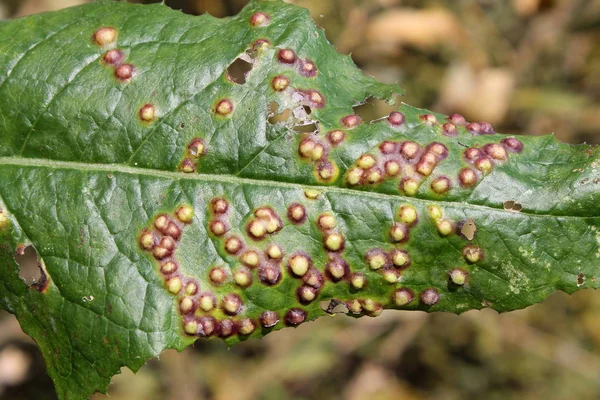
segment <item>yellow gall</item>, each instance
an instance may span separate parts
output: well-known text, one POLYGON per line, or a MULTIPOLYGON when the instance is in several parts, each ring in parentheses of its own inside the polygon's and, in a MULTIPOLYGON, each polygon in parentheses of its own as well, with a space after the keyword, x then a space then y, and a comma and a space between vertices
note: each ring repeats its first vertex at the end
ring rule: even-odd
POLYGON ((259 263, 260 261, 259 256, 257 252, 253 250, 250 250, 243 253, 240 258, 241 262, 246 265, 250 267, 256 267, 259 263))
POLYGON ((107 46, 113 44, 117 39, 118 33, 116 29, 109 27, 103 27, 99 29, 94 33, 94 40, 98 45, 103 46, 107 46))
POLYGON ((229 203, 225 199, 219 198, 215 198, 211 200, 212 210, 215 214, 223 214, 227 212, 229 207, 229 203))
POLYGON ((244 269, 243 269, 236 271, 233 276, 234 282, 239 286, 243 288, 245 288, 251 285, 252 281, 252 276, 250 272, 244 269))
POLYGON ((277 260, 282 258, 283 254, 282 250, 279 246, 275 244, 271 244, 268 248, 267 250, 267 254, 269 258, 277 260))
POLYGON ((394 223, 390 229, 390 237, 392 241, 397 243, 406 241, 408 238, 408 228, 405 224, 399 223, 394 223))
POLYGON ((475 168, 482 172, 486 174, 490 173, 493 169, 494 164, 492 160, 488 157, 481 157, 476 160, 474 164, 475 168))
POLYGON ((392 269, 386 269, 382 271, 382 276, 385 281, 389 283, 397 283, 400 277, 399 274, 396 270, 392 269))
POLYGON ((215 308, 215 301, 213 296, 207 293, 205 293, 200 295, 198 302, 199 308, 207 313, 215 308))
POLYGON ((248 227, 248 231, 253 238, 259 239, 263 238, 266 234, 267 233, 265 225, 263 221, 257 220, 253 220, 249 223, 248 227))
POLYGON ((248 318, 242 318, 238 323, 238 330, 239 334, 246 336, 251 334, 255 331, 255 326, 253 322, 248 318))
POLYGON ((198 285, 196 282, 192 281, 191 281, 187 283, 185 287, 185 294, 189 296, 191 296, 197 294, 198 290, 198 285))
POLYGON ((142 106, 139 112, 139 116, 142 121, 147 122, 151 122, 154 120, 155 116, 155 109, 153 105, 149 104, 144 104, 146 105, 142 106))
POLYGON ((410 178, 406 178, 401 182, 401 187, 404 192, 407 196, 414 196, 418 192, 420 185, 418 181, 414 179, 410 178))
POLYGON ((400 152, 404 157, 408 159, 412 159, 416 157, 420 150, 420 146, 416 143, 411 141, 406 142, 402 143, 400 152))
POLYGON ((417 221, 418 215, 416 208, 410 204, 402 204, 398 210, 398 217, 399 221, 404 223, 410 226, 417 221))
POLYGON ((178 267, 175 263, 171 261, 168 261, 161 265, 161 271, 164 275, 168 275, 173 273, 177 271, 178 267))
POLYGON ((226 99, 221 99, 217 104, 215 108, 215 112, 220 115, 222 116, 226 116, 232 113, 234 109, 233 103, 230 100, 226 99))
POLYGON ((212 221, 209 228, 212 234, 216 236, 221 236, 225 234, 228 230, 228 228, 224 222, 217 220, 216 221, 212 221))
POLYGON ((455 231, 455 227, 453 222, 447 219, 441 219, 437 221, 437 228, 439 233, 443 236, 447 236, 451 234, 455 231))
POLYGON ((186 321, 184 325, 184 330, 186 334, 191 335, 196 335, 198 331, 198 323, 196 320, 192 319, 187 321, 186 321))
MULTIPOLYGON (((154 242, 154 238, 152 234, 148 232, 144 233, 140 236, 140 244, 144 249, 148 250, 152 249, 154 242)), ((4 227, 2 221, 2 216, 5 214, 0 213, 0 229, 1 231, 4 227)))
POLYGON ((344 141, 346 136, 344 132, 340 130, 335 130, 328 132, 327 137, 327 138, 331 144, 335 146, 343 142, 344 141))
POLYGON ((240 297, 236 294, 228 294, 223 298, 222 305, 224 312, 230 315, 234 315, 238 314, 241 310, 242 306, 242 301, 240 297))
POLYGON ((310 267, 310 261, 307 256, 298 254, 291 257, 288 263, 290 270, 297 276, 304 276, 307 272, 310 267))
POLYGON ((185 314, 192 312, 194 307, 194 303, 192 299, 189 297, 183 297, 179 304, 180 311, 185 314))
POLYGON ((466 282, 468 273, 461 269, 456 268, 458 269, 454 269, 449 273, 449 277, 452 283, 456 285, 463 286, 466 282))
POLYGON ((355 314, 360 314, 362 311, 362 306, 359 301, 360 300, 355 299, 347 302, 346 301, 346 305, 350 313, 355 314))
POLYGON ((364 154, 357 160, 357 165, 359 168, 366 169, 373 167, 376 163, 376 160, 374 156, 370 154, 364 154))
POLYGON ((272 87, 275 91, 279 92, 284 91, 288 87, 290 82, 288 78, 284 76, 277 76, 273 78, 272 83, 272 87))
POLYGON ((393 300, 396 306, 403 306, 407 305, 413 301, 414 297, 414 296, 413 292, 409 289, 405 288, 401 288, 401 289, 396 290, 393 295, 393 300))
POLYGON ((320 193, 319 191, 312 189, 308 189, 304 191, 304 193, 305 197, 309 199, 314 200, 318 198, 320 193))
POLYGON ((400 164, 396 161, 391 161, 385 162, 385 170, 387 175, 390 176, 397 176, 400 171, 400 164))
POLYGON ((443 194, 447 192, 451 187, 451 182, 449 178, 445 177, 438 177, 431 183, 431 187, 433 191, 437 194, 443 194))
POLYGON ((337 224, 336 220, 334 216, 328 213, 323 213, 325 214, 321 214, 318 218, 318 225, 321 230, 329 230, 335 228, 337 224))
POLYGON ((463 187, 470 187, 474 186, 477 182, 478 178, 477 179, 477 174, 472 169, 468 168, 463 168, 459 173, 459 178, 460 182, 463 187))
POLYGON ((298 203, 294 203, 288 207, 288 217, 292 222, 297 223, 301 223, 305 221, 306 217, 306 211, 304 206, 298 203))
POLYGON ((440 206, 435 205, 432 205, 428 206, 428 212, 431 218, 435 221, 440 220, 443 216, 443 212, 440 206))
POLYGON ((344 238, 341 234, 337 233, 333 233, 328 235, 327 235, 324 241, 325 247, 328 251, 336 252, 342 250, 344 246, 345 240, 344 242, 344 238))
POLYGON ((508 158, 508 154, 506 150, 502 145, 498 144, 489 144, 485 146, 484 145, 483 151, 495 160, 504 161, 508 158))
POLYGON ((396 249, 392 251, 391 256, 392 262, 395 267, 401 268, 407 266, 410 262, 410 258, 407 252, 403 250, 396 249))
POLYGON ((353 273, 350 279, 350 282, 353 288, 356 289, 363 289, 366 284, 366 280, 365 276, 361 273, 353 273))
POLYGON ((353 168, 348 171, 347 178, 347 180, 348 184, 353 185, 358 185, 361 181, 364 174, 364 170, 359 168, 353 168))
POLYGON ((482 259, 483 257, 483 252, 480 247, 474 246, 466 246, 463 250, 463 255, 466 260, 470 263, 476 263, 482 259))
POLYGON ((179 277, 175 277, 170 279, 169 279, 166 284, 167 284, 167 288, 170 293, 175 295, 176 294, 177 294, 182 290, 183 286, 181 279, 179 277))
POLYGON ((238 253, 243 247, 243 244, 241 240, 237 237, 233 236, 233 237, 228 238, 225 243, 225 248, 228 253, 233 255, 238 253))
POLYGON ((217 285, 224 283, 227 278, 227 274, 226 271, 222 268, 212 268, 209 274, 209 277, 212 282, 213 283, 217 285))
POLYGON ((371 269, 376 270, 382 268, 388 264, 388 260, 386 255, 383 251, 379 250, 372 250, 367 253, 366 258, 368 264, 371 269))
POLYGON ((372 171, 368 174, 367 179, 368 183, 373 184, 380 183, 383 179, 383 173, 377 168, 375 168, 371 170, 372 171))
POLYGON ((198 138, 194 139, 188 146, 188 155, 192 157, 197 158, 201 156, 204 153, 205 149, 205 145, 203 140, 198 138))
POLYGON ((182 205, 177 209, 176 214, 176 215, 179 220, 180 221, 184 223, 190 223, 192 220, 194 216, 194 212, 192 207, 188 205, 182 205))

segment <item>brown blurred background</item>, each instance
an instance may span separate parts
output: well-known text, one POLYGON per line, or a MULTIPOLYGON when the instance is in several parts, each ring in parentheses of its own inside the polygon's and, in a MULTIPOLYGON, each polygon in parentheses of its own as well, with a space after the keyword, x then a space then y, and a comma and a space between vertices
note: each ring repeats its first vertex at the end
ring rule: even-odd
MULTIPOLYGON (((252 340, 229 349, 218 340, 202 341, 180 354, 168 350, 157 360, 151 360, 135 377, 128 369, 114 379, 109 391, 111 400, 162 399, 194 400, 307 399, 383 400, 392 399, 514 399, 525 400, 600 399, 600 294, 586 289, 571 297, 559 292, 542 304, 501 316, 490 310, 469 312, 460 316, 414 312, 385 312, 381 317, 356 320, 340 315, 269 335, 264 341, 252 340)), ((339 52, 349 53, 365 73, 387 82, 398 82, 407 90, 402 102, 447 113, 460 111, 470 119, 491 121, 499 132, 539 135, 554 132, 559 139, 573 143, 600 143, 600 0, 297 0, 289 1, 308 8, 339 52)), ((32 342, 22 333, 14 317, 0 311, 0 399, 55 399, 51 383, 45 372, 43 360, 32 342)), ((81 4, 83 0, 0 0, 0 18, 9 18, 81 4)), ((208 12, 216 16, 232 15, 245 5, 246 0, 166 0, 166 4, 192 14, 208 12)), ((382 115, 390 106, 376 101, 361 107, 362 115, 382 115)), ((96 394, 93 400, 108 399, 96 394)))

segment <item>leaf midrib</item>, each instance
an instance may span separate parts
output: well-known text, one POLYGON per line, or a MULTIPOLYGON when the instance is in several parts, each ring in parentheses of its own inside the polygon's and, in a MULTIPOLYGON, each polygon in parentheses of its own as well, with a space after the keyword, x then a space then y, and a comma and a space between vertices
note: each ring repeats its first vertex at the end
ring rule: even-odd
POLYGON ((520 215, 529 217, 598 220, 600 221, 600 217, 546 214, 521 211, 517 213, 499 208, 469 203, 443 200, 429 200, 369 191, 361 191, 332 186, 321 186, 291 183, 278 181, 244 178, 230 175, 212 174, 188 174, 180 172, 175 172, 128 166, 120 164, 98 164, 30 158, 12 157, 0 157, 0 166, 37 167, 55 169, 66 169, 97 172, 121 173, 135 175, 142 175, 180 180, 190 180, 220 183, 225 182, 240 185, 269 186, 290 189, 316 190, 316 191, 368 197, 388 201, 395 201, 418 202, 425 204, 441 203, 481 210, 492 210, 506 213, 516 217, 520 215))

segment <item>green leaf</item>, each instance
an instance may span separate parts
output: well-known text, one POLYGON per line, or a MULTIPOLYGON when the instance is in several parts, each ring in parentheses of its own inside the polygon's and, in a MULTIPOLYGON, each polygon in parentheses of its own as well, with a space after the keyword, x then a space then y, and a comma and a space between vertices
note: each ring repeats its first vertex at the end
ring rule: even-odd
POLYGON ((557 289, 571 293, 580 288, 597 288, 600 271, 600 151, 597 147, 560 145, 553 137, 511 137, 495 134, 487 123, 468 124, 457 115, 448 117, 402 104, 395 113, 375 121, 360 121, 351 108, 371 97, 393 101, 400 88, 364 76, 347 56, 338 55, 304 10, 281 2, 253 1, 235 18, 192 17, 159 5, 102 2, 0 24, 0 56, 0 307, 17 315, 22 327, 40 346, 61 399, 83 399, 96 390, 105 392, 111 377, 124 365, 135 370, 167 348, 183 349, 202 336, 219 337, 231 344, 336 312, 374 316, 386 309, 462 312, 487 307, 506 312, 540 302, 557 289), (29 287, 20 277, 14 255, 33 245, 39 258, 42 280, 29 287), (248 73, 227 72, 231 65, 248 73))

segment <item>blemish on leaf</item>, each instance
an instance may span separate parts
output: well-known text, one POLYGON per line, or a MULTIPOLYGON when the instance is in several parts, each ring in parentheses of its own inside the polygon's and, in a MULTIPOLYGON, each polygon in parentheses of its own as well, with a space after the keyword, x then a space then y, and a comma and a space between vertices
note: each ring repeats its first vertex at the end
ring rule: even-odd
POLYGON ((186 173, 192 173, 196 171, 197 164, 189 158, 185 158, 180 165, 179 169, 183 172, 186 173))
POLYGON ((425 115, 420 115, 419 118, 424 124, 429 125, 433 125, 437 123, 437 118, 432 114, 423 114, 425 115))
POLYGON ((225 338, 231 336, 235 331, 235 324, 229 319, 225 319, 220 321, 219 321, 217 329, 218 331, 218 335, 223 338, 225 338))
POLYGON ((348 267, 345 261, 338 257, 332 257, 329 261, 326 266, 326 272, 329 277, 335 282, 341 280, 347 273, 348 267))
POLYGON ((420 147, 417 143, 410 141, 406 141, 408 142, 404 142, 401 144, 400 153, 401 155, 410 160, 415 158, 418 154, 420 151, 420 147))
POLYGON ((261 265, 258 270, 258 274, 259 278, 263 284, 270 286, 274 285, 278 283, 281 277, 281 272, 279 267, 274 265, 261 265))
POLYGON ((188 205, 182 205, 177 209, 176 214, 178 220, 184 223, 189 224, 192 220, 194 216, 194 212, 192 207, 188 205))
POLYGON ((385 267, 390 266, 390 262, 387 255, 383 250, 379 249, 372 249, 367 252, 365 258, 367 263, 371 269, 376 270, 385 267))
POLYGON ((343 142, 345 139, 346 135, 343 131, 339 130, 334 130, 327 133, 327 138, 331 145, 336 146, 343 142))
POLYGON ((394 223, 390 229, 390 237, 391 241, 395 243, 399 243, 404 242, 408 240, 409 234, 408 226, 402 223, 394 223))
POLYGON ((228 201, 222 198, 214 198, 211 200, 211 204, 213 213, 218 214, 224 214, 228 211, 229 207, 229 205, 228 201))
POLYGON ((458 134, 458 130, 455 124, 449 123, 447 123, 442 126, 442 134, 449 137, 456 137, 458 134))
POLYGON ((260 260, 259 256, 257 252, 253 250, 248 250, 241 255, 240 260, 243 264, 249 267, 255 267, 259 265, 260 260))
POLYGON ((217 236, 221 236, 225 234, 229 229, 229 226, 224 222, 220 220, 213 220, 215 221, 211 221, 209 225, 209 229, 213 235, 217 236))
POLYGON ((144 104, 146 105, 142 106, 139 112, 139 116, 141 120, 148 123, 153 121, 155 117, 155 109, 153 105, 151 104, 144 104))
POLYGON ((417 210, 413 205, 409 204, 404 204, 399 207, 397 214, 399 221, 408 225, 408 226, 412 226, 416 222, 418 218, 417 210))
POLYGON ((308 286, 302 286, 297 289, 297 295, 299 299, 300 302, 304 304, 308 304, 315 300, 317 296, 317 291, 315 288, 308 286))
POLYGON ((431 183, 431 187, 434 192, 438 194, 443 194, 449 191, 451 187, 451 182, 449 178, 447 177, 438 177, 431 183))
POLYGON ((508 158, 508 156, 507 152, 504 147, 498 144, 488 144, 483 147, 483 151, 495 160, 504 161, 508 158))
POLYGON ((324 245, 327 250, 333 252, 337 252, 343 250, 345 243, 345 239, 341 234, 337 233, 332 233, 324 236, 324 245))
POLYGON ((362 289, 365 287, 366 283, 366 278, 363 273, 356 272, 358 273, 353 273, 351 277, 350 278, 350 282, 353 288, 359 290, 357 289, 362 289))
POLYGON ((288 266, 293 274, 298 277, 301 277, 305 275, 311 266, 312 262, 310 258, 306 255, 302 254, 296 254, 291 256, 288 262, 288 266))
POLYGON ((271 244, 268 248, 267 250, 267 254, 269 258, 277 260, 281 259, 283 257, 283 253, 281 247, 275 244, 271 244))
POLYGON ((453 124, 456 125, 465 125, 468 123, 467 122, 464 116, 463 116, 459 114, 455 113, 448 116, 448 121, 453 124))
POLYGON ((391 252, 391 257, 393 265, 398 268, 407 268, 410 263, 410 256, 405 250, 395 249, 391 252))

